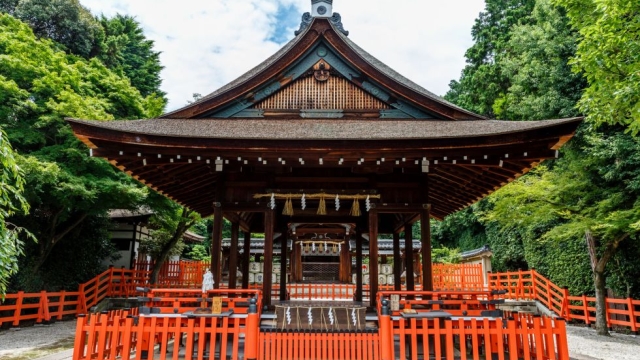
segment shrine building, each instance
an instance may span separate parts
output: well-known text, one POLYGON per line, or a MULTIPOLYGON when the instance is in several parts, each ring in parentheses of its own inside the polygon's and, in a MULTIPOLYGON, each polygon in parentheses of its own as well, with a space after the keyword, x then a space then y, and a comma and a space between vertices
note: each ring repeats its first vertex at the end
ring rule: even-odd
POLYGON ((379 235, 389 236, 387 257, 394 259, 391 279, 395 290, 414 290, 419 281, 424 291, 433 290, 431 254, 430 219, 441 219, 472 204, 524 174, 544 160, 558 157, 558 149, 572 137, 582 118, 535 121, 503 121, 487 119, 448 102, 394 71, 351 41, 339 14, 332 11, 332 0, 312 0, 312 12, 304 14, 296 36, 273 55, 232 82, 189 105, 154 119, 107 121, 100 119, 67 119, 77 137, 91 149, 92 156, 105 158, 119 169, 167 197, 214 220, 211 269, 217 287, 222 283, 222 218, 232 222, 232 235, 228 247, 229 288, 249 288, 251 234, 263 233, 261 289, 266 307, 287 299, 287 287, 299 283, 318 282, 355 283, 354 302, 366 301, 374 309, 381 280, 379 235), (421 225, 420 242, 414 243, 410 227, 419 220, 421 225), (276 243, 281 266, 273 266, 276 243), (368 252, 370 264, 363 264, 363 248, 368 252), (416 261, 401 261, 402 251, 416 261), (235 268, 240 270, 242 281, 237 281, 235 268), (400 233, 406 233, 401 245, 400 233))

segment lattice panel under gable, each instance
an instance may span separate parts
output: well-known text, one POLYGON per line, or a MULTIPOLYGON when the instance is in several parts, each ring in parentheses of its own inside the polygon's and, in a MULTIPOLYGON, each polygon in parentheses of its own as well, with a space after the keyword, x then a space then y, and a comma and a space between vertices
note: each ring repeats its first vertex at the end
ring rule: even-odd
POLYGON ((292 110, 297 109, 304 110, 313 109, 330 110, 334 109, 367 110, 375 110, 390 109, 390 106, 359 88, 347 80, 343 78, 332 76, 326 81, 318 81, 313 76, 309 76, 295 81, 280 91, 269 97, 254 105, 253 108, 258 109, 281 109, 292 110))

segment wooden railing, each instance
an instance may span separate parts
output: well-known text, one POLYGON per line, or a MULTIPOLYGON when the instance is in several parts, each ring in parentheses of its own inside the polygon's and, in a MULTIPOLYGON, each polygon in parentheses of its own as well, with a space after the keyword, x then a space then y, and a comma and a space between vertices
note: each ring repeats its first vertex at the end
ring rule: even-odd
POLYGON ((221 299, 223 312, 233 308, 236 314, 241 313, 246 313, 249 306, 249 301, 253 298, 257 299, 257 305, 260 309, 262 305, 262 294, 260 290, 242 289, 231 290, 225 289, 208 290, 205 294, 201 290, 191 289, 151 289, 142 300, 146 301, 145 306, 158 313, 174 313, 188 311, 193 311, 199 308, 211 306, 212 298, 217 297, 221 299))
POLYGON ((404 309, 411 309, 418 312, 445 311, 454 316, 486 316, 490 315, 495 316, 496 304, 505 300, 494 300, 492 294, 488 291, 435 291, 431 292, 415 291, 379 291, 377 299, 378 312, 381 311, 382 298, 390 301, 392 315, 399 316, 404 309), (393 301, 397 301, 394 307, 393 301))
POLYGON ((253 313, 241 316, 207 317, 185 316, 178 314, 128 316, 104 314, 79 315, 77 325, 73 356, 73 360, 112 359, 139 359, 156 358, 162 360, 184 358, 184 354, 189 354, 192 359, 226 359, 237 360, 243 358, 256 359, 259 314, 253 313))
POLYGON ((433 263, 432 268, 433 290, 482 290, 486 289, 486 285, 484 281, 483 270, 481 264, 451 264, 433 263))
MULTIPOLYGON (((489 274, 489 288, 494 291, 501 292, 500 296, 507 299, 526 300, 534 300, 538 301, 554 312, 568 321, 572 320, 579 321, 589 324, 595 323, 595 297, 579 296, 571 296, 566 288, 561 288, 534 270, 489 274)), ((606 298, 608 327, 625 327, 636 333, 640 327, 640 300, 628 299, 616 299, 606 298)))
POLYGON ((379 316, 381 340, 381 356, 382 360, 401 359, 423 359, 427 358, 444 359, 508 359, 512 360, 523 359, 546 359, 569 360, 565 323, 563 319, 553 319, 545 317, 526 317, 513 319, 465 318, 452 319, 434 318, 408 318, 398 317, 393 319, 388 315, 379 316))
POLYGON ((310 359, 335 360, 341 359, 360 360, 379 360, 380 337, 377 329, 372 329, 348 332, 326 331, 309 332, 272 329, 262 329, 259 334, 258 360, 279 359, 285 360, 310 359))
POLYGON ((433 358, 440 359, 546 359, 569 360, 564 320, 513 314, 514 318, 489 317, 431 318, 406 318, 402 316, 390 316, 388 307, 384 307, 377 319, 378 326, 355 331, 318 330, 306 331, 285 330, 259 327, 260 314, 255 306, 247 314, 229 315, 185 315, 182 308, 175 314, 131 314, 123 312, 79 316, 77 324, 73 360, 136 359, 175 359, 180 358, 203 359, 257 359, 264 360, 287 359, 365 359, 380 360, 433 358))
POLYGON ((337 283, 325 284, 297 283, 295 284, 287 284, 287 292, 288 290, 290 300, 353 300, 356 288, 355 285, 349 284, 341 284, 337 283))

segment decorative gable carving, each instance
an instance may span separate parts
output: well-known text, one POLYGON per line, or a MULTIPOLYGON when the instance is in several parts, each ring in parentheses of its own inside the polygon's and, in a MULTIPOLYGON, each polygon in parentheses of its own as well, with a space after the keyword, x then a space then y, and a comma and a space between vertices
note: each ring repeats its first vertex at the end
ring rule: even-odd
POLYGON ((257 109, 308 110, 314 109, 323 110, 387 110, 392 108, 389 105, 369 94, 344 78, 332 75, 321 81, 317 80, 315 76, 307 76, 293 82, 283 89, 255 104, 252 108, 257 109))

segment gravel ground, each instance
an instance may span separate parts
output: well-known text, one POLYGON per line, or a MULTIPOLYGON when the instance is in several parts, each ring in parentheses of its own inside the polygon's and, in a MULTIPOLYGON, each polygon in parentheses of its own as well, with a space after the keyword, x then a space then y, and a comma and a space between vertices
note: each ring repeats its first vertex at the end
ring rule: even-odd
POLYGON ((75 334, 76 321, 65 321, 63 322, 57 322, 50 325, 38 325, 31 327, 24 327, 19 330, 0 330, 0 360, 16 360, 37 359, 41 357, 68 349, 73 348, 73 342, 75 334))
POLYGON ((603 360, 636 360, 640 359, 640 337, 633 335, 627 335, 616 333, 611 333, 612 337, 602 337, 596 335, 595 330, 584 327, 567 326, 567 332, 570 357, 577 360, 592 360, 596 359, 603 360))
MULTIPOLYGON (((75 329, 75 321, 59 322, 49 326, 26 327, 16 331, 14 330, 0 331, 0 360, 19 360, 38 359, 48 355, 72 348, 75 329)), ((626 335, 615 333, 609 338, 597 336, 595 330, 583 327, 568 326, 567 330, 569 349, 571 358, 577 360, 640 360, 640 336, 626 335)))

